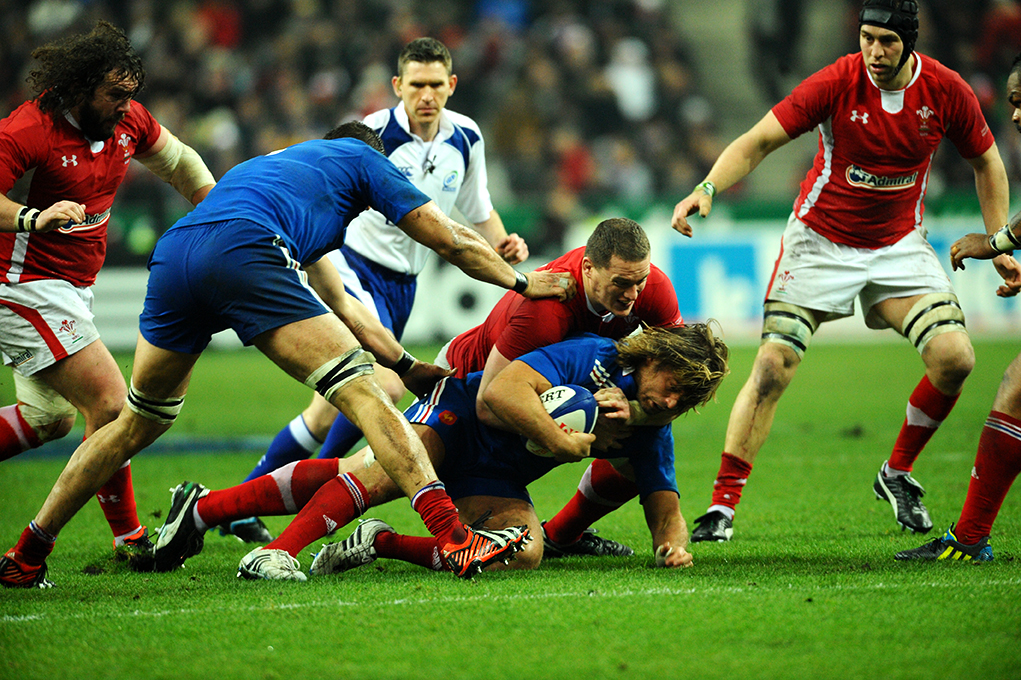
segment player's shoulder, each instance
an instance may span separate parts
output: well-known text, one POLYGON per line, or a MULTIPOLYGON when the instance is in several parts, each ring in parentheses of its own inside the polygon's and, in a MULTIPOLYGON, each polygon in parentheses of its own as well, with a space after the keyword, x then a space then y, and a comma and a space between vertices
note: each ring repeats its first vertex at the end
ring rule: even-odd
POLYGON ((971 88, 958 72, 946 66, 934 58, 915 52, 918 63, 916 67, 919 71, 917 84, 926 89, 940 91, 946 93, 957 91, 971 92, 971 88))
POLYGON ((664 281, 669 282, 669 278, 663 270, 654 263, 650 263, 649 282, 660 282, 664 281))
POLYGON ((53 128, 55 124, 53 116, 42 111, 35 100, 29 100, 19 106, 7 116, 0 120, 0 131, 7 131, 11 133, 31 129, 37 129, 48 130, 53 128))
POLYGON ((562 271, 566 269, 568 270, 580 266, 585 250, 584 245, 571 250, 543 265, 537 268, 541 270, 562 271))

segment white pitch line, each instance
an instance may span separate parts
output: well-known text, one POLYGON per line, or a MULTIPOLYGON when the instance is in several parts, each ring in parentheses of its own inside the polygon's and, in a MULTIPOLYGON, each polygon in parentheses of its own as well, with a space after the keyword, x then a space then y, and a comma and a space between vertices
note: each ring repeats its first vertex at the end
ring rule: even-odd
MULTIPOLYGON (((852 585, 778 586, 672 588, 668 587, 612 591, 595 590, 526 594, 425 598, 405 598, 375 601, 328 600, 270 605, 228 606, 213 608, 163 610, 101 611, 97 610, 87 613, 54 616, 47 613, 0 616, 0 624, 8 625, 27 624, 39 621, 83 620, 100 618, 104 620, 143 617, 153 618, 187 616, 213 613, 267 612, 332 607, 372 607, 379 608, 468 603, 516 601, 591 597, 616 599, 650 597, 711 595, 785 591, 816 592, 919 589, 926 588, 962 588, 962 583, 882 583, 859 586, 852 585)), ((969 589, 1021 585, 1020 579, 974 581, 966 584, 969 589)))

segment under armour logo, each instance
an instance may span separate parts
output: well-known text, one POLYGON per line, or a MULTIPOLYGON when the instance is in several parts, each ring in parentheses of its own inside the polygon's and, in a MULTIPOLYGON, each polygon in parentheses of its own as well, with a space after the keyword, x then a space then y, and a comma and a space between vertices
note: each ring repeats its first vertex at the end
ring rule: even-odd
POLYGON ((70 162, 73 166, 77 166, 78 163, 76 155, 72 155, 70 159, 66 156, 62 156, 63 167, 67 167, 70 162))
POLYGON ((856 109, 852 110, 852 114, 850 118, 851 122, 856 122, 860 119, 863 124, 868 124, 868 113, 866 112, 859 114, 856 109))
POLYGON ((97 498, 101 504, 109 504, 111 503, 116 504, 121 502, 121 497, 117 495, 113 494, 108 496, 97 494, 97 498))
POLYGON ((328 516, 324 514, 323 518, 326 524, 327 532, 331 535, 337 528, 337 522, 328 516))

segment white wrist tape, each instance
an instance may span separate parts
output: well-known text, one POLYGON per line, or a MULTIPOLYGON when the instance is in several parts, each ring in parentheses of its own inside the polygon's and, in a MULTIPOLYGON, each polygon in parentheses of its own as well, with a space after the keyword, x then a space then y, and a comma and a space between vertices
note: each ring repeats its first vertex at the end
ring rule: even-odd
POLYGON ((995 233, 989 236, 989 244, 995 251, 1002 254, 1011 252, 1017 249, 1021 248, 1021 241, 1013 233, 1008 223, 995 233))
POLYGON ((24 206, 18 210, 16 217, 16 228, 18 232, 35 232, 37 228, 37 222, 41 212, 40 210, 24 206))

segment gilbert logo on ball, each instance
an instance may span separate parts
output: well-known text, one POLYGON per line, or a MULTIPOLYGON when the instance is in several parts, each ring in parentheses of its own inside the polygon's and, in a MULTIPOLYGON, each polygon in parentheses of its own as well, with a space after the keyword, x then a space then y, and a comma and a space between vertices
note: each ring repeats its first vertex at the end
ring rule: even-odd
MULTIPOLYGON (((595 399, 590 391, 579 385, 568 384, 552 387, 541 394, 540 398, 546 410, 561 429, 568 433, 579 432, 591 433, 595 426, 598 414, 598 407, 595 399)), ((549 451, 527 439, 525 448, 532 454, 547 457, 551 455, 549 451)))

